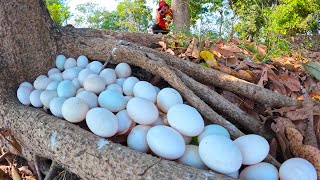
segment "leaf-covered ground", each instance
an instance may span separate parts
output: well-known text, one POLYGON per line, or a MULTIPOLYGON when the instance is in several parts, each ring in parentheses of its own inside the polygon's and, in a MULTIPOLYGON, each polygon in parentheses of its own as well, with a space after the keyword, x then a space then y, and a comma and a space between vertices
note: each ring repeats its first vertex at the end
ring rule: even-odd
POLYGON ((320 167, 320 152, 318 148, 320 144, 320 110, 319 106, 320 92, 320 48, 318 44, 320 37, 297 36, 291 39, 288 51, 279 53, 269 49, 265 46, 254 42, 243 41, 235 39, 228 43, 221 41, 213 43, 210 39, 202 38, 199 42, 198 38, 174 35, 164 37, 160 43, 161 47, 160 50, 180 57, 187 61, 192 61, 204 66, 218 70, 279 93, 292 98, 298 101, 302 102, 302 106, 286 107, 275 109, 261 105, 247 98, 242 97, 234 93, 222 89, 214 88, 217 92, 249 114, 263 122, 266 127, 274 132, 274 137, 270 142, 271 148, 270 153, 281 162, 289 158, 296 157, 304 157, 314 164, 319 173, 320 167))

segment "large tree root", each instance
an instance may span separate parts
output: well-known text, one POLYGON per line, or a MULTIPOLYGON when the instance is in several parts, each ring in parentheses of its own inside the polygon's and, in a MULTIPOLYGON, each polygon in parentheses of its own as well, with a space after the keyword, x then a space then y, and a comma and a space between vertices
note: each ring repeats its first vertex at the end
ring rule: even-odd
POLYGON ((165 60, 168 66, 172 66, 180 70, 189 76, 202 83, 218 87, 232 92, 248 98, 266 106, 275 107, 283 107, 290 106, 299 105, 299 103, 288 97, 264 88, 243 80, 211 68, 204 67, 189 61, 182 60, 182 59, 175 56, 172 56, 167 53, 148 48, 146 47, 138 46, 135 44, 127 42, 121 43, 129 47, 135 48, 137 50, 143 51, 147 53, 152 53, 165 60))

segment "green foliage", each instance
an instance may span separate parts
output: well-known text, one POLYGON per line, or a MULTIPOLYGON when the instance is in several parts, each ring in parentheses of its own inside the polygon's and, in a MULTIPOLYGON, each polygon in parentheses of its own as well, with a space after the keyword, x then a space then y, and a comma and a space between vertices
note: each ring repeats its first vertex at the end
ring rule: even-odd
POLYGON ((69 11, 69 6, 65 5, 65 1, 63 0, 46 0, 46 5, 50 14, 50 16, 53 20, 55 24, 61 25, 65 22, 71 17, 71 15, 69 11))

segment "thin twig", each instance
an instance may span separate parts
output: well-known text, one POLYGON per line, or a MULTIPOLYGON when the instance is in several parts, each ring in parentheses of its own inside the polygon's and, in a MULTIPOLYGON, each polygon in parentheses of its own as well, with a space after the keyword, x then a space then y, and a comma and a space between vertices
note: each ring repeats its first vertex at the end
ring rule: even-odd
POLYGON ((48 173, 44 179, 45 180, 49 180, 54 179, 54 177, 58 176, 60 172, 62 169, 56 162, 57 161, 53 161, 50 167, 50 169, 48 173))
POLYGON ((39 180, 43 180, 39 167, 39 157, 36 155, 34 155, 33 158, 36 171, 38 179, 39 180))

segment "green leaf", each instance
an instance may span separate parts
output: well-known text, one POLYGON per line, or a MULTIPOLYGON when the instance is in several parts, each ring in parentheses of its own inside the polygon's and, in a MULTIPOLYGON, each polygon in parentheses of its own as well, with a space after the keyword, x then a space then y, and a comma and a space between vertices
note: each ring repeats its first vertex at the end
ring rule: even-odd
POLYGON ((192 137, 192 139, 190 143, 192 145, 197 145, 198 146, 199 144, 198 140, 198 136, 194 136, 196 137, 192 137))
POLYGON ((218 66, 218 64, 215 58, 214 59, 214 55, 209 51, 205 50, 200 52, 200 57, 205 60, 208 61, 212 61, 213 66, 216 67, 218 66))
POLYGON ((320 80, 320 64, 315 62, 309 62, 307 63, 306 63, 302 65, 304 68, 309 74, 310 75, 314 77, 318 80, 320 80))

